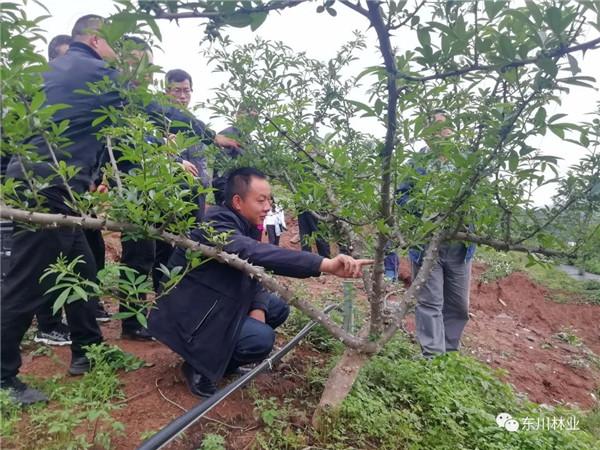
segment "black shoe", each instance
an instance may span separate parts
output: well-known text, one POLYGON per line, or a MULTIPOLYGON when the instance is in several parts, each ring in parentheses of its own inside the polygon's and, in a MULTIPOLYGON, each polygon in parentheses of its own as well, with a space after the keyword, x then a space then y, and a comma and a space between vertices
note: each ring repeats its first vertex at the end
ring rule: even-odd
POLYGON ((1 381, 0 384, 0 388, 8 391, 9 396, 14 402, 24 406, 42 402, 48 402, 48 397, 42 392, 36 389, 29 387, 15 376, 1 381))
POLYGON ((195 370, 193 367, 186 362, 184 362, 182 366, 182 371, 188 387, 193 394, 202 397, 210 397, 216 392, 217 386, 213 382, 203 375, 195 370))
POLYGON ((230 370, 226 371, 225 375, 228 376, 244 376, 249 373, 256 368, 257 364, 250 364, 248 365, 240 366, 232 370, 230 370))
POLYGON ((71 345, 72 342, 69 335, 68 331, 66 332, 56 329, 51 331, 45 332, 40 330, 39 329, 34 338, 34 342, 41 343, 48 345, 57 346, 64 346, 71 345))
POLYGON ((89 359, 85 356, 72 356, 71 364, 68 370, 69 375, 74 376, 79 376, 85 374, 91 370, 91 363, 89 359))
POLYGON ((146 328, 138 328, 134 330, 123 330, 121 336, 122 339, 125 339, 141 341, 154 341, 154 338, 149 332, 146 328))

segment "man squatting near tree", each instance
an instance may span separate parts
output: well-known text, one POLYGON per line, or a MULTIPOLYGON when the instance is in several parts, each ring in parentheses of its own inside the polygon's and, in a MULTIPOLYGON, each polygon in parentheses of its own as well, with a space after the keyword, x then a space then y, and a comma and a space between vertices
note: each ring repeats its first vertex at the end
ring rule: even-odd
MULTIPOLYGON (((216 390, 216 383, 224 374, 235 373, 241 365, 262 361, 272 350, 275 338, 274 329, 283 323, 289 314, 289 308, 280 297, 266 291, 256 279, 237 269, 210 259, 187 274, 173 290, 159 300, 156 308, 151 311, 149 318, 149 330, 157 339, 185 358, 182 371, 191 392, 200 396, 211 396, 216 390)), ((209 207, 204 220, 219 233, 230 232, 229 242, 222 249, 279 275, 301 278, 320 275, 323 271, 343 278, 360 277, 364 265, 371 264, 372 260, 358 260, 346 255, 339 255, 331 260, 308 252, 285 249, 256 241, 257 225, 262 224, 271 207, 271 187, 264 174, 253 168, 239 168, 230 173, 226 184, 224 205, 209 207)), ((186 266, 185 250, 177 248, 170 262, 170 266, 186 266)), ((202 229, 195 229, 190 238, 204 244, 213 245, 202 229)))

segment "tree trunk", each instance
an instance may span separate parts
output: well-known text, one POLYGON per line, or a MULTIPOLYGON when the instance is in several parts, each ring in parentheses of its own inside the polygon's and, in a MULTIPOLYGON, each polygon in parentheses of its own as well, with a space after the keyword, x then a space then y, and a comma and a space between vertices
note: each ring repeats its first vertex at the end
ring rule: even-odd
POLYGON ((368 361, 371 355, 347 348, 339 361, 330 373, 323 392, 318 406, 314 413, 312 420, 313 426, 318 429, 323 425, 321 420, 325 412, 337 409, 349 393, 361 369, 368 361))

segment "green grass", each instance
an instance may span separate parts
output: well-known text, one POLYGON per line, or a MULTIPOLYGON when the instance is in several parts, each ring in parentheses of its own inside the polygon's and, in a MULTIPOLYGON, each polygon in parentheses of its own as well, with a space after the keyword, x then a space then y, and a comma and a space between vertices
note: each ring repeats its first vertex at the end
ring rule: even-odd
POLYGON ((586 415, 580 411, 557 408, 549 410, 520 399, 510 386, 500 381, 494 371, 471 358, 454 353, 429 360, 414 357, 419 351, 405 340, 399 338, 389 344, 382 354, 374 358, 362 372, 352 392, 337 414, 331 416, 327 434, 321 437, 319 444, 331 449, 370 448, 397 450, 402 449, 486 449, 493 450, 526 449, 530 450, 563 449, 581 450, 598 448, 598 416, 596 412, 586 415), (528 418, 577 417, 581 431, 554 430, 510 432, 496 424, 495 417, 502 412, 507 412, 522 423, 528 418))
POLYGON ((125 354, 117 348, 102 344, 90 346, 87 353, 92 363, 92 370, 80 378, 67 381, 64 377, 55 377, 43 380, 24 376, 25 381, 32 386, 40 389, 48 395, 51 402, 47 405, 41 404, 22 409, 12 403, 5 392, 0 391, 0 405, 2 409, 2 422, 1 426, 2 448, 14 448, 50 450, 113 449, 112 439, 124 431, 123 425, 111 417, 111 413, 121 407, 114 401, 122 400, 124 396, 116 370, 135 370, 143 365, 143 361, 131 355, 125 354))

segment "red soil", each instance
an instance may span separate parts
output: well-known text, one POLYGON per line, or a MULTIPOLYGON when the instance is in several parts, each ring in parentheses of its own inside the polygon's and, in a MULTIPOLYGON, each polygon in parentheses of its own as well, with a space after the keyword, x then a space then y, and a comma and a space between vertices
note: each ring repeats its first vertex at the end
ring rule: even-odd
MULTIPOLYGON (((547 299, 549 292, 532 281, 524 273, 514 273, 498 282, 480 285, 477 280, 484 267, 475 264, 471 292, 471 318, 465 333, 464 350, 493 367, 505 370, 504 378, 535 402, 550 404, 565 403, 587 408, 595 404, 594 393, 600 382, 600 367, 586 358, 585 346, 600 356, 600 306, 573 304, 559 304, 547 299), (557 338, 556 334, 566 329, 578 336, 584 345, 570 345, 557 338)), ((127 404, 114 414, 125 426, 125 436, 115 439, 114 449, 133 449, 140 441, 143 432, 157 430, 196 404, 200 400, 188 392, 179 370, 180 358, 159 343, 139 343, 119 339, 120 325, 116 320, 102 326, 106 340, 144 359, 152 366, 121 375, 127 404)), ((233 449, 249 448, 260 425, 259 419, 253 415, 254 403, 245 389, 237 392, 208 414, 211 419, 193 427, 168 448, 187 449, 198 448, 201 434, 218 421, 227 425, 218 425, 229 431, 228 446, 233 449)), ((310 364, 321 366, 326 362, 321 354, 301 345, 274 372, 260 375, 254 385, 264 398, 275 397, 284 398, 295 390, 307 388, 303 375, 310 364)), ((64 374, 69 360, 69 349, 59 348, 54 351, 57 358, 24 356, 23 372, 40 377, 64 374)), ((313 297, 330 292, 340 292, 340 281, 330 276, 303 282, 313 297)), ((117 259, 120 252, 117 234, 107 236, 107 253, 110 259, 117 259)), ((299 249, 299 244, 290 244, 290 238, 297 233, 297 223, 291 219, 288 232, 284 233, 281 246, 299 249)), ((293 419, 301 423, 308 423, 310 411, 293 419)), ((414 331, 414 318, 407 317, 407 330, 414 331)), ((402 262, 402 277, 408 277, 408 263, 402 262)))

